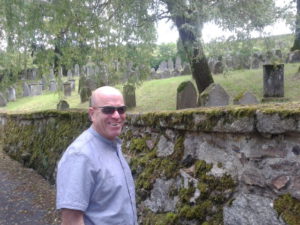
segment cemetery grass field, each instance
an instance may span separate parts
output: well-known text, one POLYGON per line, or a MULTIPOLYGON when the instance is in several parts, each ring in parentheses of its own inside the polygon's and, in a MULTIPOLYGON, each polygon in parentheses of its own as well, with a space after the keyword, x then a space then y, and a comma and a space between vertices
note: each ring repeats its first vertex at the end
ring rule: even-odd
MULTIPOLYGON (((163 79, 146 81, 136 89, 136 101, 137 107, 129 110, 129 112, 148 112, 170 110, 175 110, 176 106, 176 92, 177 88, 182 81, 193 80, 191 75, 163 79)), ((263 70, 261 68, 254 70, 246 70, 228 71, 223 74, 215 75, 213 77, 215 82, 221 85, 229 94, 231 103, 233 102, 234 97, 245 91, 249 91, 255 95, 259 101, 263 98, 263 70)), ((50 109, 56 109, 56 106, 62 94, 46 92, 43 95, 39 96, 17 98, 17 101, 8 103, 6 107, 0 108, 0 112, 28 112, 45 110, 50 109)), ((292 101, 300 102, 300 74, 298 71, 300 63, 295 63, 293 64, 285 64, 285 78, 284 82, 285 90, 285 97, 292 101)), ((72 96, 61 98, 68 102, 71 108, 87 108, 89 103, 80 103, 80 98, 77 91, 72 92, 72 96)), ((116 87, 122 90, 122 85, 117 85, 116 87)), ((78 80, 76 80, 76 84, 78 85, 78 80)))

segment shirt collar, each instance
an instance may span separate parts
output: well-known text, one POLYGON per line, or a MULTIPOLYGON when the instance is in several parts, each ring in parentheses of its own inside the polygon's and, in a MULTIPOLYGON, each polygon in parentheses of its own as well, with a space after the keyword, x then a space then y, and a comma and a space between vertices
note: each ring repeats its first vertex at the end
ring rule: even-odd
POLYGON ((121 139, 118 137, 117 136, 114 140, 110 140, 104 137, 95 130, 94 130, 92 126, 90 126, 89 130, 88 128, 89 132, 90 132, 95 136, 101 140, 105 143, 109 145, 116 146, 121 144, 121 139))

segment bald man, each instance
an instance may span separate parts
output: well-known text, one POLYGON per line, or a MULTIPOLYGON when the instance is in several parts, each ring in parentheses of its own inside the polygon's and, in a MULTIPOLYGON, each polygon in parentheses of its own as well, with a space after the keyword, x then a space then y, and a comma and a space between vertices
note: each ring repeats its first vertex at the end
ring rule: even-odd
POLYGON ((88 111, 92 123, 91 127, 82 133, 67 149, 59 162, 58 167, 56 184, 57 186, 57 196, 56 207, 61 210, 62 220, 63 225, 133 225, 137 225, 137 221, 134 182, 128 165, 121 152, 121 142, 119 138, 126 116, 126 108, 123 97, 119 90, 108 86, 104 86, 93 91, 91 98, 91 105, 88 111))

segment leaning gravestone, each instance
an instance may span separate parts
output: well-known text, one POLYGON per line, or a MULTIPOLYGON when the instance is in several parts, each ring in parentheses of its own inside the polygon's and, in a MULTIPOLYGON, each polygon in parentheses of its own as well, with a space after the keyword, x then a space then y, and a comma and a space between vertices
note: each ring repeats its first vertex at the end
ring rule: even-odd
POLYGON ((242 95, 235 97, 234 101, 233 99, 233 104, 238 105, 244 105, 257 104, 259 103, 257 99, 254 95, 249 92, 244 92, 242 95))
POLYGON ((182 83, 181 83, 177 89, 177 96, 176 109, 194 108, 197 107, 197 94, 196 89, 191 81, 186 81, 182 83))
POLYGON ((60 100, 58 104, 57 105, 57 110, 64 110, 69 109, 69 105, 67 101, 64 100, 60 100))
POLYGON ((55 80, 51 80, 49 86, 49 90, 50 92, 54 92, 57 91, 57 85, 55 80))
POLYGON ((130 108, 132 107, 136 107, 136 101, 135 92, 135 88, 134 86, 130 84, 125 84, 127 85, 124 85, 123 89, 124 99, 126 106, 130 108))
POLYGON ((31 96, 30 95, 30 90, 29 86, 25 81, 23 84, 23 97, 31 96))
POLYGON ((71 84, 70 82, 64 82, 63 85, 64 92, 64 96, 71 96, 72 89, 71 84))
POLYGON ((207 87, 200 95, 198 101, 199 106, 224 106, 229 104, 229 96, 223 88, 218 84, 213 83, 207 87))
POLYGON ((42 95, 42 85, 37 83, 33 84, 31 84, 29 85, 31 97, 32 96, 42 95))
POLYGON ((16 91, 14 87, 9 87, 8 90, 8 95, 7 100, 10 101, 16 101, 16 91))
POLYGON ((5 107, 7 104, 7 102, 3 94, 0 92, 0 107, 5 107))
POLYGON ((275 65, 269 64, 265 64, 267 65, 263 65, 263 88, 264 92, 263 94, 264 98, 273 97, 284 97, 284 64, 275 65))

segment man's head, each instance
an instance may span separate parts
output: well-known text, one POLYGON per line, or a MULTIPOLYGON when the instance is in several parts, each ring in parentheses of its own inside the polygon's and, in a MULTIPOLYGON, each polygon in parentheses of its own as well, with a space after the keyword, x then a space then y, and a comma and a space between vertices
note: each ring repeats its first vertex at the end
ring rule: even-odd
POLYGON ((99 88, 92 92, 91 101, 91 105, 88 112, 92 122, 92 126, 99 134, 108 139, 112 140, 116 138, 121 132, 126 116, 125 112, 125 108, 123 97, 120 91, 112 87, 108 86, 104 86, 99 88))

